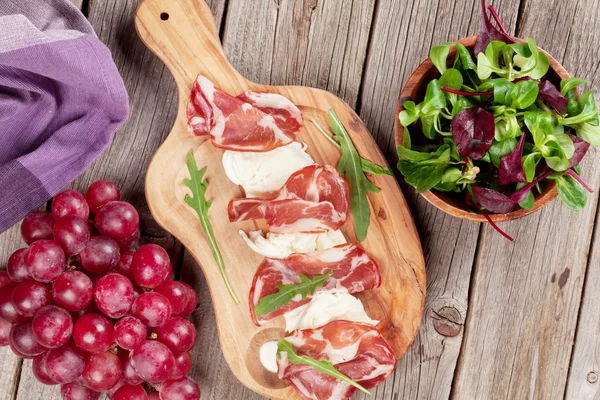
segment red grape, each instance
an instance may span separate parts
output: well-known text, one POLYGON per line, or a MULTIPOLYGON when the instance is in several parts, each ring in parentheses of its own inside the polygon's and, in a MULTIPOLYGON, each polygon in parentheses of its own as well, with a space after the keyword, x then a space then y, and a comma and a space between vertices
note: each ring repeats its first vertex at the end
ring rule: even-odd
POLYGON ((0 270, 0 288, 10 285, 13 282, 11 282, 9 274, 5 271, 4 270, 0 270))
POLYGON ((90 228, 87 221, 75 215, 67 215, 57 219, 53 229, 53 233, 54 241, 62 247, 67 256, 71 256, 80 252, 85 248, 87 243, 90 238, 90 228))
POLYGON ((102 313, 111 318, 120 318, 128 313, 134 300, 133 286, 130 280, 124 276, 116 273, 111 273, 99 279, 94 292, 94 296, 96 304, 102 313))
POLYGON ((61 247, 53 241, 49 240, 39 240, 30 245, 24 257, 27 270, 32 278, 40 282, 52 282, 64 271, 66 264, 66 260, 65 255, 61 247))
POLYGON ((84 196, 78 192, 71 190, 66 190, 55 195, 53 199, 51 209, 52 213, 56 218, 68 215, 74 215, 86 220, 89 218, 89 206, 84 196))
POLYGON ((0 346, 7 346, 9 343, 10 333, 12 329, 12 325, 10 322, 3 320, 5 319, 0 319, 0 346))
POLYGON ((35 337, 32 328, 32 324, 28 322, 14 326, 10 335, 11 347, 17 350, 18 354, 27 356, 23 358, 32 358, 45 352, 47 349, 38 342, 35 337))
POLYGON ((12 301, 15 308, 21 315, 28 319, 33 318, 38 311, 51 303, 50 291, 47 286, 41 283, 33 281, 29 281, 18 284, 14 289, 12 295, 12 301))
POLYGON ((139 385, 134 385, 136 386, 126 384, 117 390, 113 395, 112 400, 148 400, 148 396, 145 391, 143 387, 139 385))
POLYGON ((47 360, 47 353, 45 353, 34 357, 32 364, 32 371, 36 379, 40 382, 46 385, 56 385, 57 383, 51 379, 47 372, 46 362, 47 360))
POLYGON ((162 325, 171 317, 171 307, 166 297, 159 293, 153 292, 148 292, 142 294, 135 299, 131 308, 132 315, 140 320, 146 327, 157 327, 162 325))
POLYGON ((169 277, 171 273, 171 264, 168 253, 160 246, 153 244, 147 244, 140 247, 133 256, 131 270, 134 282, 142 287, 149 288, 156 288, 165 282, 169 277))
MULTIPOLYGON (((179 281, 167 281, 155 289, 155 292, 161 293, 168 299, 172 309, 172 314, 179 316, 185 311, 189 304, 193 299, 190 298, 190 291, 193 292, 193 289, 188 285, 179 281)), ((195 299, 194 301, 194 309, 195 307, 195 299)))
POLYGON ((39 343, 48 348, 57 348, 66 344, 71 336, 73 328, 73 323, 71 315, 65 310, 54 305, 50 305, 40 309, 33 319, 32 324, 34 334, 39 343))
POLYGON ((83 380, 88 388, 97 391, 102 392, 110 389, 118 383, 122 373, 122 367, 119 358, 114 354, 110 352, 105 352, 103 353, 90 355, 87 360, 82 375, 83 380))
POLYGON ((61 395, 63 400, 98 400, 101 394, 90 389, 83 387, 77 383, 73 382, 71 383, 61 385, 61 395))
POLYGON ((95 313, 96 314, 100 314, 101 312, 93 301, 91 303, 82 310, 74 312, 71 312, 72 317, 74 321, 74 322, 83 316, 87 314, 95 313))
POLYGON ((16 323, 24 321, 25 317, 20 314, 15 307, 12 301, 12 294, 15 286, 10 285, 0 288, 0 318, 10 323, 16 323))
POLYGON ((139 319, 129 316, 121 319, 115 324, 114 330, 116 343, 122 348, 129 350, 133 350, 143 344, 146 338, 146 328, 139 319))
POLYGON ((156 330, 158 340, 169 347, 174 354, 176 354, 189 351, 192 348, 196 341, 196 330, 193 324, 189 321, 180 317, 172 317, 156 330))
POLYGON ((135 208, 129 203, 121 201, 112 201, 105 204, 98 212, 95 219, 95 225, 101 234, 116 239, 124 239, 132 235, 138 227, 139 223, 139 216, 135 208))
POLYGON ((114 342, 114 329, 112 324, 106 317, 96 314, 87 314, 78 319, 74 325, 72 337, 74 342, 78 348, 89 353, 95 354, 102 353, 108 350, 114 342))
POLYGON ((86 193, 86 199, 89 205, 90 210, 94 213, 96 213, 107 203, 111 201, 116 201, 120 200, 120 192, 117 186, 112 182, 104 180, 99 180, 92 183, 89 187, 86 193))
POLYGON ((105 274, 118 263, 120 256, 120 251, 117 242, 110 238, 103 236, 92 236, 84 248, 79 254, 81 259, 81 266, 86 270, 94 274, 105 274))
POLYGON ((119 273, 125 276, 130 279, 132 279, 131 270, 132 259, 135 252, 130 250, 126 250, 121 252, 119 261, 115 267, 115 270, 119 273))
POLYGON ((46 371, 51 379, 58 383, 67 383, 74 382, 77 378, 81 376, 85 366, 85 355, 71 343, 67 343, 67 344, 56 349, 49 349, 46 358, 46 371))
POLYGON ((185 289, 190 300, 185 308, 179 315, 179 316, 184 317, 186 317, 190 315, 196 309, 198 300, 197 295, 195 291, 192 287, 187 284, 183 283, 185 289))
POLYGON ((123 373, 122 378, 125 383, 132 385, 138 385, 143 383, 144 381, 138 374, 136 370, 133 368, 132 364, 131 355, 124 355, 121 359, 122 364, 123 368, 123 373))
POLYGON ((141 234, 139 226, 138 226, 134 232, 134 233, 127 237, 122 239, 115 239, 119 245, 120 249, 124 250, 128 250, 132 248, 138 244, 141 234))
POLYGON ((187 375, 191 369, 192 363, 191 357, 188 351, 175 356, 175 362, 173 370, 171 375, 169 379, 178 379, 183 377, 187 375))
POLYGON ((131 354, 131 359, 133 367, 138 373, 141 378, 150 383, 159 383, 168 379, 174 366, 174 357, 171 351, 166 346, 159 342, 155 341, 146 341, 143 345, 134 350, 131 354))
POLYGON ((24 218, 21 224, 21 234, 24 241, 28 244, 30 244, 38 240, 47 239, 52 239, 53 231, 54 219, 51 213, 43 211, 32 211, 24 218))
POLYGON ((56 280, 53 285, 52 294, 54 303, 70 312, 75 312, 85 309, 91 303, 93 296, 93 284, 90 278, 82 272, 74 270, 62 273, 56 280))
POLYGON ((150 394, 148 400, 160 400, 159 393, 157 392, 153 392, 155 393, 150 394))
POLYGON ((6 273, 7 273, 11 281, 15 283, 20 283, 31 279, 24 258, 28 248, 23 248, 16 251, 9 257, 6 269, 6 273))
POLYGON ((196 382, 188 377, 185 377, 180 379, 167 381, 162 384, 159 394, 159 398, 162 400, 198 400, 200 397, 200 390, 196 382))
POLYGON ((113 398, 114 393, 121 387, 126 384, 123 380, 124 379, 121 379, 112 388, 106 391, 105 392, 107 399, 112 400, 113 398))

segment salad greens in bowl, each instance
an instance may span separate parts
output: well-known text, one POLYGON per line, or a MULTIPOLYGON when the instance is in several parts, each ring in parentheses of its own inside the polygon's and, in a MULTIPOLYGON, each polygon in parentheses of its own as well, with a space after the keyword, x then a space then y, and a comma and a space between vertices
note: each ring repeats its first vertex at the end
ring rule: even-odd
POLYGON ((572 210, 581 210, 586 204, 587 192, 593 191, 581 178, 579 164, 590 147, 600 145, 600 126, 594 96, 591 91, 579 93, 578 87, 587 81, 571 77, 559 63, 537 46, 534 40, 513 38, 506 31, 492 6, 487 8, 482 0, 483 21, 480 35, 432 47, 429 58, 422 63, 409 79, 400 96, 395 131, 399 159, 398 168, 407 183, 415 187, 428 201, 449 214, 471 220, 489 222, 508 239, 513 240, 496 226, 495 222, 520 218, 544 206, 557 196, 572 210), (498 27, 494 26, 488 17, 488 8, 498 27))

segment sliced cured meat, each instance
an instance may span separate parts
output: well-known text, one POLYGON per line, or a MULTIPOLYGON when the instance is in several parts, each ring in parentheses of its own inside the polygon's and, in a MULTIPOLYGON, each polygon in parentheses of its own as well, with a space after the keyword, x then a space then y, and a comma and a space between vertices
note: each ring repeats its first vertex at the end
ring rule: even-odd
POLYGON ((292 174, 276 196, 270 199, 256 198, 234 199, 230 201, 228 208, 230 221, 239 221, 265 218, 270 231, 276 233, 292 233, 296 232, 317 233, 338 229, 343 225, 347 218, 349 210, 349 188, 347 183, 341 176, 336 169, 330 166, 322 166, 314 164, 306 167, 292 174))
POLYGON ((214 146, 230 150, 243 151, 264 152, 290 143, 295 140, 295 135, 302 125, 303 121, 301 112, 290 100, 278 94, 249 92, 238 97, 234 97, 215 87, 213 83, 204 76, 199 75, 194 83, 187 109, 188 124, 195 135, 210 135, 214 146))
POLYGON ((254 277, 249 296, 250 313, 256 325, 262 325, 274 318, 309 302, 312 297, 309 293, 304 300, 300 295, 296 297, 285 306, 266 314, 260 316, 256 316, 255 307, 262 298, 279 291, 278 285, 288 285, 301 283, 300 274, 311 278, 317 275, 324 275, 331 271, 332 275, 324 282, 323 286, 317 288, 315 292, 324 291, 346 291, 350 293, 355 293, 380 287, 381 277, 378 265, 363 249, 353 244, 344 244, 326 250, 303 254, 295 253, 284 259, 266 258, 260 265, 254 277))
MULTIPOLYGON (((338 371, 355 381, 367 389, 371 388, 385 381, 395 369, 396 360, 392 349, 376 328, 371 325, 341 320, 331 322, 321 328, 296 331, 284 338, 296 348, 297 356, 305 355, 317 360, 329 360, 338 371)), ((341 400, 350 398, 358 389, 344 382, 318 371, 310 366, 292 364, 288 359, 287 352, 280 352, 277 361, 279 378, 289 382, 303 400, 341 400)))

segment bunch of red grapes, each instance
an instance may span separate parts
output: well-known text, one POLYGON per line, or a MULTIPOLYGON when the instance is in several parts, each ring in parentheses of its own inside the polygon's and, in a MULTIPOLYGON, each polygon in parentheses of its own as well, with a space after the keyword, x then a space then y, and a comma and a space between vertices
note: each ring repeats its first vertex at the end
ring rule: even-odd
POLYGON ((10 257, 5 271, 0 271, 0 346, 9 345, 13 352, 23 358, 33 359, 33 373, 40 382, 49 385, 60 384, 61 397, 66 400, 95 400, 105 391, 111 400, 198 400, 201 392, 196 382, 186 376, 191 367, 190 350, 195 343, 197 335, 194 325, 186 319, 196 307, 197 299, 195 291, 185 283, 170 280, 172 269, 168 253, 158 245, 146 244, 136 249, 140 235, 138 213, 132 205, 120 200, 120 192, 115 184, 107 181, 95 181, 89 188, 85 196, 70 189, 54 196, 50 212, 34 211, 25 217, 21 226, 21 234, 28 247, 16 251, 10 257))

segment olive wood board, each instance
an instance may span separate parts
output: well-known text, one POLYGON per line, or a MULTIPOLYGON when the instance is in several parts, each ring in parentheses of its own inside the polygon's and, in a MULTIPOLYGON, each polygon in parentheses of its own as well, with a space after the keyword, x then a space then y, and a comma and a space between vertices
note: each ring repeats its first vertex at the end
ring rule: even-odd
MULTIPOLYGON (((308 152, 318 164, 337 165, 341 153, 307 120, 311 117, 328 127, 326 111, 333 108, 348 131, 360 155, 381 165, 386 165, 386 161, 364 124, 352 109, 334 94, 318 89, 295 86, 267 86, 251 82, 239 74, 228 62, 220 42, 211 11, 203 0, 143 0, 136 13, 135 23, 138 33, 145 45, 163 61, 175 79, 179 94, 177 118, 169 135, 154 156, 148 168, 145 189, 150 211, 157 222, 181 241, 201 267, 207 281, 213 303, 220 342, 224 357, 235 376, 251 390, 273 399, 288 399, 297 398, 292 388, 261 366, 258 351, 264 342, 284 337, 284 320, 282 316, 260 327, 254 325, 249 314, 248 295, 254 274, 263 257, 249 249, 237 231, 264 228, 264 223, 250 221, 233 223, 228 221, 227 206, 229 200, 243 196, 241 188, 228 180, 221 163, 222 150, 213 147, 209 139, 191 135, 187 127, 186 108, 193 82, 198 74, 202 74, 223 90, 235 96, 250 89, 281 94, 297 105, 304 114, 305 124, 296 139, 308 145, 308 152), (186 154, 192 150, 199 168, 208 166, 206 177, 209 183, 207 198, 213 201, 209 213, 230 281, 241 303, 236 305, 227 291, 196 213, 183 200, 188 190, 183 184, 183 179, 189 177, 185 161, 186 154)), ((367 238, 360 244, 378 262, 382 277, 382 287, 358 295, 370 317, 380 321, 377 327, 393 348, 397 359, 404 354, 416 336, 422 317, 425 289, 425 265, 419 237, 407 204, 395 178, 376 176, 370 178, 382 191, 367 194, 372 213, 367 238)), ((351 216, 341 229, 349 241, 357 243, 351 216)))

